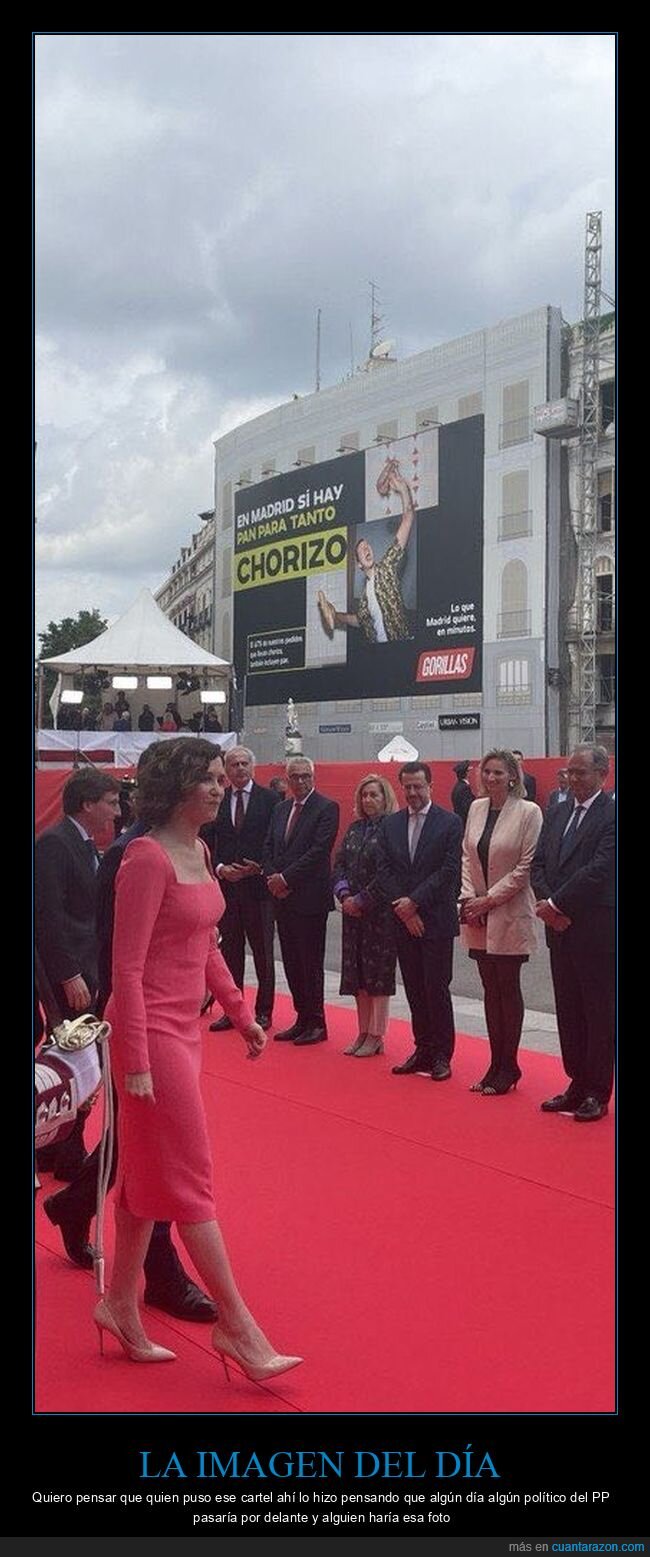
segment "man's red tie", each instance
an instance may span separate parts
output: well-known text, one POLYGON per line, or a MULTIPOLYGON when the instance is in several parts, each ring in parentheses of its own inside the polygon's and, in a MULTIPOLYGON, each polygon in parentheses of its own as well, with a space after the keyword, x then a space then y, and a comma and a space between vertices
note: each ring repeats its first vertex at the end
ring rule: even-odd
POLYGON ((285 843, 288 842, 295 828, 301 812, 303 802, 295 801, 293 810, 290 815, 285 834, 285 843))
POLYGON ((239 832, 243 826, 245 818, 245 809, 242 789, 237 791, 234 818, 234 828, 236 832, 239 832))

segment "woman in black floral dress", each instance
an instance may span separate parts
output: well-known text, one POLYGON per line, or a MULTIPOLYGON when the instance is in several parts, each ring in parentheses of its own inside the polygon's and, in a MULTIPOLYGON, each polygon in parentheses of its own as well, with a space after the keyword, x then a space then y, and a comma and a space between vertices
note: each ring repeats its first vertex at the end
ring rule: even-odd
POLYGON ((376 874, 378 859, 378 838, 383 818, 397 809, 396 797, 390 785, 382 776, 370 774, 358 784, 355 796, 355 820, 347 830, 335 859, 333 870, 334 893, 341 905, 343 918, 341 994, 353 994, 357 1003, 359 1031, 355 1040, 343 1052, 357 1057, 370 1057, 383 1051, 383 1040, 387 1026, 390 996, 395 992, 396 949, 394 916, 390 905, 373 903, 367 889, 376 874))

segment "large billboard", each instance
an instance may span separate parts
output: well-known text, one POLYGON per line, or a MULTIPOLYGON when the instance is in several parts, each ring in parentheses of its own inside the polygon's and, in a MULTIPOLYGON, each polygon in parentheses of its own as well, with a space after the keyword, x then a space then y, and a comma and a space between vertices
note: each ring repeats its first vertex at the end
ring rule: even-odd
POLYGON ((249 706, 285 703, 289 695, 300 703, 370 697, 481 691, 483 507, 483 417, 474 417, 281 475, 238 491, 235 502, 234 593, 234 657, 239 682, 246 676, 246 701, 249 706))

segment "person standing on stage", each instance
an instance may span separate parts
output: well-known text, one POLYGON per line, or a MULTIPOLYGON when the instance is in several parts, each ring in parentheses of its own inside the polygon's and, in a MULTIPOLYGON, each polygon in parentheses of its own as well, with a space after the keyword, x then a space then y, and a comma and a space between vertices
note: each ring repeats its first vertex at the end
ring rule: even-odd
POLYGON ((460 884, 462 829, 460 818, 431 802, 431 770, 427 763, 415 760, 402 765, 399 776, 406 804, 405 809, 385 818, 381 830, 378 874, 368 889, 372 896, 380 895, 391 903, 396 918, 397 952, 410 1009, 415 1043, 414 1053, 402 1064, 392 1067, 395 1075, 426 1071, 438 1082, 449 1078, 455 1041, 454 1019, 449 987, 452 975, 454 938, 459 934, 457 906, 460 884))
POLYGON ((334 905, 331 885, 330 857, 339 824, 339 805, 316 791, 314 785, 314 764, 308 757, 296 755, 287 761, 287 779, 291 797, 274 808, 262 855, 262 865, 267 877, 267 886, 274 899, 283 961, 296 1012, 295 1022, 288 1028, 273 1035, 277 1041, 291 1041, 300 1046, 315 1044, 328 1038, 324 1008, 324 965, 327 917, 334 905))
MULTIPOLYGON (((113 836, 115 819, 119 816, 119 781, 104 770, 84 767, 67 778, 62 794, 63 821, 41 833, 35 844, 35 927, 37 951, 63 1019, 72 1019, 94 1009, 98 982, 96 929, 95 925, 96 877, 99 866, 98 839, 102 839, 108 828, 113 836)), ((52 1171, 58 1179, 72 1180, 82 1167, 86 1156, 83 1140, 85 1114, 79 1111, 71 1134, 63 1141, 41 1149, 36 1160, 40 1171, 52 1171)))
MULTIPOLYGON (((273 902, 268 893, 261 866, 262 849, 271 818, 280 798, 272 791, 257 784, 254 779, 255 758, 253 752, 242 745, 229 748, 225 756, 225 770, 229 785, 215 822, 203 835, 209 846, 216 876, 223 891, 226 907, 220 925, 222 954, 239 989, 243 991, 246 940, 251 947, 258 985, 256 1001, 256 1020, 264 1031, 271 1026, 275 988, 273 944, 274 934, 273 902)), ((233 1024, 225 1014, 209 1026, 211 1031, 230 1030, 233 1024)))
POLYGON ((531 802, 535 802, 537 791, 537 782, 535 776, 525 771, 523 764, 523 753, 519 750, 513 749, 512 754, 519 764, 521 769, 526 798, 531 802))
POLYGON ((522 772, 514 754, 505 748, 487 752, 480 765, 481 796, 470 807, 463 843, 460 911, 461 937, 471 959, 476 960, 484 992, 484 1005, 490 1045, 490 1064, 484 1076, 470 1089, 485 1096, 501 1096, 516 1087, 521 1074, 517 1058, 524 1017, 524 1003, 520 985, 522 965, 537 948, 535 902, 530 883, 530 870, 542 822, 541 808, 525 799, 522 772))
MULTIPOLYGON (((168 1221, 155 1221, 144 1261, 145 1286, 144 1302, 178 1318, 200 1322, 214 1322, 217 1316, 216 1306, 190 1278, 182 1265, 173 1242, 168 1221)), ((88 1269, 92 1268, 93 1256, 89 1241, 91 1222, 95 1214, 101 1145, 87 1157, 76 1179, 64 1190, 46 1199, 43 1208, 50 1221, 59 1228, 67 1254, 73 1263, 88 1269)), ((98 951, 98 981, 97 1014, 102 1016, 111 992, 116 879, 127 847, 135 839, 144 836, 149 828, 136 818, 103 855, 97 874, 96 920, 98 951)), ((222 793, 226 780, 220 750, 215 747, 213 767, 216 788, 222 793)), ((155 756, 159 743, 153 742, 140 756, 137 772, 139 779, 155 756)), ((117 1142, 116 1138, 109 1188, 114 1181, 117 1169, 117 1142)))
POLYGON ((532 867, 531 884, 538 900, 536 913, 546 927, 563 1064, 570 1081, 566 1090, 540 1104, 545 1113, 572 1113, 578 1122, 594 1122, 607 1114, 613 1083, 615 1040, 615 804, 603 790, 609 767, 608 751, 600 745, 582 744, 572 753, 567 765, 572 802, 554 807, 544 821, 532 867))
POLYGON ((334 893, 342 908, 342 961, 340 993, 354 995, 358 1013, 358 1035, 343 1052, 360 1059, 383 1053, 383 1042, 388 1023, 390 998, 395 992, 396 947, 394 914, 389 904, 373 902, 367 889, 377 872, 379 853, 379 837, 383 817, 394 813, 398 807, 392 787, 383 776, 371 773, 359 783, 355 795, 355 819, 341 841, 333 866, 334 893))
POLYGON ((450 797, 453 810, 460 818, 464 828, 470 807, 474 799, 474 795, 467 776, 471 765, 469 761, 463 761, 454 765, 454 771, 456 775, 456 782, 453 786, 450 797))

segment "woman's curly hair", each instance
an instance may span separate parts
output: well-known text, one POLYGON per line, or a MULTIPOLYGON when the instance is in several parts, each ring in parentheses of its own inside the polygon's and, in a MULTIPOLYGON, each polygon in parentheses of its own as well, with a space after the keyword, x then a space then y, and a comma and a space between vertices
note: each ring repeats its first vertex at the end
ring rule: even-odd
POLYGON ((207 778, 209 765, 217 757, 223 757, 219 746, 201 738, 180 737, 172 740, 156 742, 150 760, 138 770, 137 817, 148 829, 161 825, 168 819, 178 805, 202 782, 207 778))

